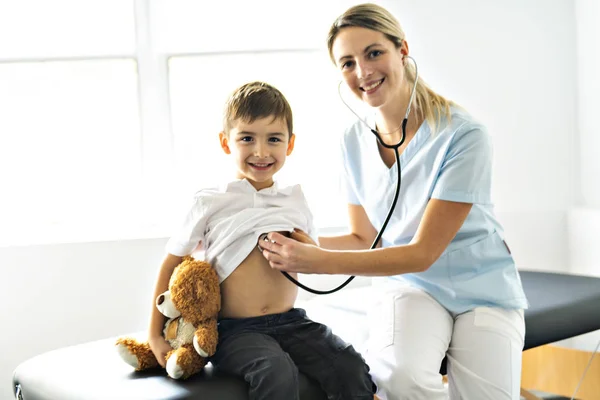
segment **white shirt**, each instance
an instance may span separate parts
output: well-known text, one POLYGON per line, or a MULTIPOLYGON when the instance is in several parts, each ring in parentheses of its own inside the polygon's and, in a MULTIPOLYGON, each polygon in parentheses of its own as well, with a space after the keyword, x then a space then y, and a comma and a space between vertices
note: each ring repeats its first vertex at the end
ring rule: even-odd
POLYGON ((179 230, 171 237, 166 246, 166 250, 171 254, 182 257, 191 254, 201 241, 206 261, 212 264, 219 276, 222 283, 250 253, 256 247, 260 234, 276 231, 291 231, 295 228, 305 231, 317 242, 317 238, 313 223, 313 217, 299 184, 278 189, 276 181, 271 187, 257 191, 246 179, 232 181, 223 187, 204 189, 197 193, 192 206, 179 230))
MULTIPOLYGON (((494 213, 491 193, 492 165, 492 139, 486 128, 461 109, 452 107, 451 122, 444 117, 435 132, 425 121, 400 156, 401 176, 401 189, 396 207, 382 238, 382 247, 408 244, 416 233, 428 202, 432 198, 455 202, 473 203, 471 211, 455 237, 439 259, 425 272, 400 275, 381 279, 386 280, 401 280, 426 291, 450 311, 460 313, 481 306, 498 306, 508 308, 527 308, 527 302, 513 258, 505 242, 503 229, 494 213)), ((374 134, 358 120, 343 136, 342 149, 346 195, 348 202, 362 206, 376 230, 381 228, 393 199, 397 181, 397 164, 389 168, 382 161, 374 134)), ((374 119, 368 119, 369 125, 375 126, 374 119)))

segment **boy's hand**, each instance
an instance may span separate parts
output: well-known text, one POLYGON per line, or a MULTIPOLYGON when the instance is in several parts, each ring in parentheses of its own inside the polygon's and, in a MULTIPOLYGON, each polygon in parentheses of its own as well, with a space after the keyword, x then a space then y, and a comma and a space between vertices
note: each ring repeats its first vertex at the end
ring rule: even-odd
POLYGON ((161 336, 151 336, 149 339, 149 343, 150 347, 156 358, 159 364, 164 368, 166 367, 166 355, 172 350, 173 350, 169 343, 161 336))

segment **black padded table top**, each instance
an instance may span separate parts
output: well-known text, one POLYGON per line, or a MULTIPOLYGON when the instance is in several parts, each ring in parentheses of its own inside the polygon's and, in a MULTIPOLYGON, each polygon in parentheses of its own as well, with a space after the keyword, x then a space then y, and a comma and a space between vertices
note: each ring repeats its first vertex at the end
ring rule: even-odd
POLYGON ((525 292, 531 307, 525 311, 526 332, 525 343, 525 349, 531 348, 565 339, 600 329, 600 278, 584 276, 554 273, 527 271, 521 271, 520 273, 525 292))
MULTIPOLYGON (((17 367, 13 379, 15 386, 21 384, 22 400, 179 400, 190 399, 248 400, 248 388, 243 380, 217 373, 212 368, 210 364, 206 367, 205 371, 184 381, 176 381, 169 378, 163 370, 136 372, 119 358, 114 348, 115 338, 108 339, 60 349, 42 354, 26 361, 17 367)), ((302 375, 300 377, 301 400, 326 400, 326 397, 314 382, 302 375)))
MULTIPOLYGON (((13 378, 15 388, 20 384, 24 400, 91 400, 121 399, 168 400, 197 399, 248 400, 247 387, 243 380, 216 373, 209 366, 205 372, 184 382, 170 380, 162 370, 136 373, 116 355, 113 338, 55 350, 42 354, 24 362, 16 368, 13 378)), ((539 346, 600 329, 600 279, 573 275, 526 271, 521 271, 522 282, 531 307, 525 312, 526 329, 525 349, 539 346)), ((366 330, 365 310, 360 308, 345 310, 336 306, 326 307, 327 302, 334 304, 336 299, 347 298, 353 289, 347 289, 337 294, 319 298, 319 308, 323 314, 320 322, 326 322, 340 317, 346 321, 347 326, 334 333, 351 338, 351 331, 366 330)), ((301 400, 325 400, 325 396, 313 382, 301 375, 301 400)), ((440 371, 445 372, 445 363, 440 371)))

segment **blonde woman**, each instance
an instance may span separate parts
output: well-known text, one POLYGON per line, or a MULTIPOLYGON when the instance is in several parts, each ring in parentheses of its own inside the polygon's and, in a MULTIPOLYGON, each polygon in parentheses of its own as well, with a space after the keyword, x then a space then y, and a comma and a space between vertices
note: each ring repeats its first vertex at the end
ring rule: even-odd
POLYGON ((288 238, 276 233, 269 233, 270 242, 260 242, 264 254, 273 268, 290 272, 374 276, 374 287, 368 347, 365 353, 381 399, 437 400, 449 397, 439 373, 442 358, 448 357, 449 395, 451 399, 519 399, 521 359, 525 331, 523 311, 528 305, 514 261, 506 244, 502 227, 495 216, 491 197, 492 143, 486 128, 461 108, 433 91, 420 79, 415 83, 416 71, 404 33, 395 17, 384 8, 369 3, 350 8, 335 21, 328 35, 329 53, 347 88, 373 111, 346 129, 341 145, 351 233, 343 236, 319 238, 320 248, 300 231, 288 238), (394 198, 397 176, 394 152, 377 141, 371 130, 376 130, 386 145, 396 144, 402 136, 402 124, 414 87, 415 93, 406 125, 405 141, 399 148, 402 182, 398 204, 377 248, 369 250, 394 198))

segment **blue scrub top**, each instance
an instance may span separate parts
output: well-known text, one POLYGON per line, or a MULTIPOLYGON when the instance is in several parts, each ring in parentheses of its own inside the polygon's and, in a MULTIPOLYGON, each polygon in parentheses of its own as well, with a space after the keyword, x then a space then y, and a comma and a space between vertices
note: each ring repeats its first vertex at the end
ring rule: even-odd
MULTIPOLYGON (((462 313, 480 306, 493 306, 511 309, 526 309, 528 305, 514 260, 505 241, 503 230, 494 214, 491 196, 492 161, 492 140, 485 127, 460 108, 452 107, 450 120, 444 117, 435 130, 425 121, 400 156, 402 171, 401 191, 395 210, 382 237, 382 247, 407 244, 413 239, 430 198, 474 204, 471 211, 456 236, 438 260, 426 272, 406 274, 383 278, 394 281, 402 281, 426 291, 452 313, 462 313)), ((342 141, 343 180, 348 203, 362 206, 375 229, 380 229, 392 202, 397 182, 397 166, 388 168, 381 159, 375 136, 360 120, 346 131, 342 141)), ((375 126, 374 118, 366 117, 370 126, 375 126)))

